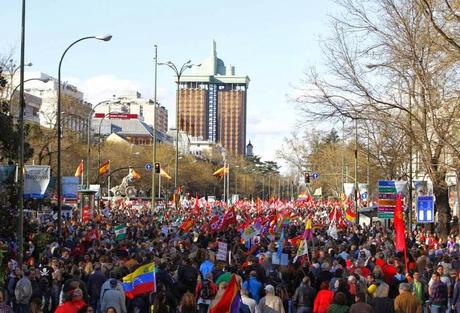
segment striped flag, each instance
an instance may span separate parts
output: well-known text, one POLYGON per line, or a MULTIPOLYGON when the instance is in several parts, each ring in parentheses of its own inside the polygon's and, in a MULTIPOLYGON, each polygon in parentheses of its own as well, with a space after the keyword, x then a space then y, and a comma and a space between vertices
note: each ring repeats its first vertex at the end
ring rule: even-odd
POLYGON ((77 177, 81 177, 83 173, 84 169, 84 162, 85 161, 81 160, 77 168, 74 176, 77 177))
POLYGON ((123 240, 125 238, 127 233, 127 229, 126 225, 119 225, 114 227, 115 235, 115 240, 123 240))
POLYGON ((100 177, 101 176, 102 176, 107 173, 110 169, 110 162, 111 161, 108 160, 104 161, 100 166, 98 171, 100 177))

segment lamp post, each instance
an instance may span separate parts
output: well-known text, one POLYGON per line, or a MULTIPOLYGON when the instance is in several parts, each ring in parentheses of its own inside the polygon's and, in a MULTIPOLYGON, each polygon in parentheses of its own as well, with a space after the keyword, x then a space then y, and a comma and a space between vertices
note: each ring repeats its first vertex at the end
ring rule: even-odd
POLYGON ((61 68, 63 60, 66 54, 71 47, 80 42, 86 40, 91 39, 95 39, 105 41, 111 40, 112 36, 110 35, 104 35, 102 36, 89 36, 83 37, 75 41, 68 46, 64 51, 60 59, 58 67, 58 80, 57 103, 57 161, 57 186, 58 208, 58 235, 61 236, 62 232, 62 201, 61 196, 62 192, 61 187, 61 142, 62 138, 61 115, 61 68))
MULTIPOLYGON (((157 77, 158 55, 157 50, 159 49, 155 43, 154 47, 155 51, 154 58, 154 120, 153 124, 152 153, 152 166, 154 167, 152 170, 151 194, 151 209, 154 210, 156 206, 155 191, 156 190, 155 183, 155 174, 156 152, 156 143, 157 137, 156 139, 157 113, 157 77)), ((161 191, 159 188, 159 198, 161 193, 161 191)), ((161 172, 158 176, 160 177, 161 172)), ((160 180, 159 183, 160 186, 160 180)))
MULTIPOLYGON (((104 101, 98 103, 93 107, 88 115, 87 122, 87 155, 86 172, 86 176, 87 180, 86 184, 86 188, 89 188, 89 177, 90 161, 91 143, 90 145, 91 128, 91 124, 92 116, 95 112, 95 111, 98 106, 109 102, 108 100, 104 100, 104 101)), ((115 101, 114 104, 120 103, 120 101, 115 101)))
MULTIPOLYGON (((179 68, 173 62, 169 61, 165 63, 158 63, 158 65, 165 65, 169 67, 173 71, 177 78, 176 105, 176 144, 175 167, 175 188, 177 191, 178 183, 178 171, 179 149, 179 127, 180 129, 179 121, 179 117, 180 99, 179 95, 180 87, 180 79, 182 75, 186 70, 191 68, 194 66, 201 66, 201 64, 196 65, 192 64, 190 60, 185 63, 179 68)), ((177 207, 177 200, 176 202, 176 209, 177 207)))
MULTIPOLYGON (((13 90, 10 96, 9 102, 10 110, 10 115, 11 113, 12 105, 12 101, 15 93, 17 90, 21 85, 22 84, 18 84, 13 90)), ((50 81, 50 78, 43 78, 45 79, 39 78, 29 78, 31 79, 24 80, 23 84, 27 82, 37 80, 35 81, 40 81, 44 83, 46 83, 50 81)))
POLYGON ((22 0, 21 30, 20 77, 20 106, 18 123, 19 125, 20 138, 19 143, 18 178, 18 225, 17 229, 18 251, 18 260, 19 266, 22 266, 23 260, 23 222, 24 200, 24 178, 23 174, 24 162, 24 111, 25 107, 24 94, 24 74, 25 42, 25 14, 26 4, 25 0, 22 0))

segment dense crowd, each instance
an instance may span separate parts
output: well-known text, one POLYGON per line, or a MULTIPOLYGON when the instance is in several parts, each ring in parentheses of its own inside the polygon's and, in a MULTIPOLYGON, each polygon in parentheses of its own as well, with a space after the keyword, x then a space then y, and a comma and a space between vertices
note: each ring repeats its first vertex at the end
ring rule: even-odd
POLYGON ((76 217, 64 221, 62 238, 57 237, 55 220, 37 222, 37 228, 31 236, 24 250, 24 265, 20 268, 16 262, 17 248, 13 241, 3 241, 8 268, 0 286, 0 313, 54 313, 94 312, 98 313, 157 312, 212 312, 221 299, 232 278, 236 276, 241 297, 238 312, 263 313, 361 313, 365 312, 384 313, 460 312, 459 249, 457 238, 450 237, 445 241, 421 226, 406 236, 407 252, 396 251, 392 229, 377 222, 365 226, 347 222, 339 203, 310 200, 300 202, 256 202, 242 201, 229 208, 218 202, 212 204, 192 199, 186 200, 178 207, 154 210, 119 199, 104 208, 93 220, 83 223, 76 217), (133 298, 127 297, 121 279, 140 266, 151 262, 155 264, 156 290, 133 298), (121 239, 117 239, 114 229, 116 225, 126 225, 126 235, 121 239), (223 260, 219 255, 219 243, 227 243, 227 250, 223 260), (38 234, 47 234, 45 243, 37 242, 38 234), (247 237, 245 232, 252 224, 256 232, 247 237), (298 254, 299 247, 305 244, 309 253, 298 254), (231 209, 235 216, 226 224, 226 217, 231 209), (311 235, 306 232, 306 220, 312 224, 311 235), (279 262, 280 255, 287 256, 287 263, 279 262), (338 228, 331 234, 331 224, 338 228))

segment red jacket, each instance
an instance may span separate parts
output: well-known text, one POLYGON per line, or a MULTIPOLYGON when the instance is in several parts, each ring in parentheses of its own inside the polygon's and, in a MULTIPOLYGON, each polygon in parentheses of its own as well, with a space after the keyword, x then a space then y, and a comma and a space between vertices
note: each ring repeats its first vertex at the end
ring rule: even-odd
POLYGON ((334 296, 334 292, 330 290, 323 290, 319 291, 315 299, 314 304, 313 313, 327 313, 329 306, 330 305, 332 301, 334 296))
POLYGON ((58 306, 55 312, 56 313, 79 313, 77 312, 87 304, 82 300, 74 300, 72 301, 67 301, 58 306))

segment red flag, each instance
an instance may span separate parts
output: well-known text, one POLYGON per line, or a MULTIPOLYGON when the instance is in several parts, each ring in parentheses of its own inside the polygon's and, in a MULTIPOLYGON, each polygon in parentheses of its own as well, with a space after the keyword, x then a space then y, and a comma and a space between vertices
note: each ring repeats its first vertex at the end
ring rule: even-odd
POLYGON ((224 215, 222 224, 220 230, 223 230, 230 225, 235 224, 237 223, 236 216, 234 209, 235 208, 229 208, 225 213, 224 215))
POLYGON ((398 193, 396 201, 396 205, 394 213, 394 220, 395 238, 395 242, 396 250, 401 251, 405 251, 405 228, 403 212, 401 195, 399 194, 398 193))
POLYGON ((215 215, 214 215, 209 222, 210 231, 213 232, 217 232, 215 231, 219 230, 221 223, 219 216, 215 215))
POLYGON ((198 215, 200 214, 200 210, 199 201, 197 193, 196 192, 196 197, 194 205, 195 214, 198 215))

